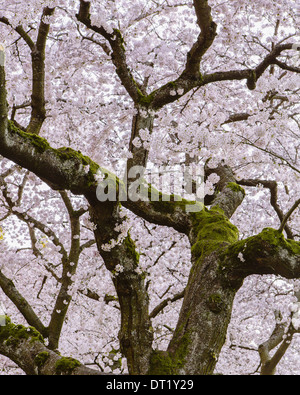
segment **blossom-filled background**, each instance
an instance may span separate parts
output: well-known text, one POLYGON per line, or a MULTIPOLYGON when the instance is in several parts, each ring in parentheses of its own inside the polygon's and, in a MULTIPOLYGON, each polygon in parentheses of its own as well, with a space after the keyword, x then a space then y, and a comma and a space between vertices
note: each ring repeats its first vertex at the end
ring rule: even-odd
MULTIPOLYGON (((122 179, 126 162, 146 166, 145 179, 151 166, 187 165, 206 169, 204 202, 209 209, 221 190, 222 173, 213 170, 222 165, 231 170, 236 184, 246 192, 229 220, 239 229, 239 241, 256 235, 266 228, 282 229, 285 238, 297 244, 298 252, 289 264, 299 267, 300 213, 300 127, 299 109, 300 81, 300 54, 294 44, 299 42, 299 11, 293 1, 271 1, 137 0, 80 1, 76 0, 32 0, 28 2, 5 0, 0 7, 0 41, 5 49, 5 71, 8 126, 19 130, 18 138, 40 137, 54 150, 64 153, 66 174, 74 150, 87 157, 81 170, 95 182, 101 182, 104 168, 122 179), (92 171, 95 162, 101 170, 92 171)), ((0 268, 0 303, 14 324, 34 326, 44 336, 46 346, 100 372, 128 373, 128 357, 120 345, 119 331, 123 323, 118 284, 126 273, 126 264, 119 261, 111 270, 106 257, 129 236, 139 261, 134 273, 143 279, 153 334, 152 350, 166 350, 174 334, 193 262, 189 237, 162 219, 152 221, 145 209, 121 204, 113 230, 115 237, 100 243, 95 235, 101 227, 101 213, 93 218, 88 193, 62 186, 59 177, 55 187, 50 170, 32 171, 40 166, 21 159, 26 144, 20 143, 12 154, 0 146, 0 268), (52 340, 47 334, 61 325, 52 340)), ((255 273, 246 277, 236 294, 224 344, 216 362, 215 373, 230 374, 259 374, 264 360, 263 350, 277 327, 281 339, 272 350, 272 354, 284 344, 276 369, 277 374, 300 374, 299 275, 293 275, 255 273)), ((0 375, 24 374, 24 369, 4 350, 0 356, 0 375)), ((242 264, 246 258, 241 251, 237 257, 242 264)))

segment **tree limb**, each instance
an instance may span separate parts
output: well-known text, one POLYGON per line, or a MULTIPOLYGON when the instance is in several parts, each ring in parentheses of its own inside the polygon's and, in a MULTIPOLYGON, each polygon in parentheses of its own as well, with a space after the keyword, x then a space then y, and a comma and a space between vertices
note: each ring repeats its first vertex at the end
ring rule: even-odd
POLYGON ((284 217, 280 226, 279 231, 279 232, 283 232, 284 229, 288 220, 293 213, 300 204, 300 199, 298 199, 293 205, 284 217))
POLYGON ((55 8, 44 7, 41 19, 36 42, 31 52, 32 62, 32 86, 31 105, 32 109, 30 121, 27 127, 27 132, 37 134, 40 132, 43 123, 46 117, 45 100, 45 53, 46 43, 49 31, 50 25, 44 22, 44 18, 53 15, 55 8))
POLYGON ((165 299, 154 308, 150 314, 149 317, 152 319, 156 317, 169 303, 172 303, 183 298, 184 296, 185 290, 182 290, 184 291, 178 293, 171 298, 170 297, 165 299))
POLYGON ((288 322, 284 322, 280 321, 276 322, 275 328, 269 338, 265 342, 260 345, 258 349, 261 361, 261 375, 275 375, 276 367, 284 355, 290 344, 294 334, 294 333, 298 332, 293 328, 292 322, 288 327, 288 322), (279 345, 280 344, 279 348, 276 351, 273 356, 270 355, 270 351, 279 345))
POLYGON ((300 242, 284 238, 281 232, 271 228, 267 228, 258 234, 237 242, 228 247, 221 256, 220 268, 223 272, 227 280, 231 283, 240 283, 248 276, 254 274, 271 274, 280 275, 288 279, 300 277, 300 242))
POLYGON ((6 317, 6 325, 0 327, 0 353, 13 361, 28 375, 99 375, 103 374, 99 371, 91 369, 83 365, 78 361, 72 358, 64 357, 48 349, 45 345, 42 336, 37 330, 32 327, 25 327, 21 325, 16 325, 12 323, 9 317, 6 317))
POLYGON ((12 280, 8 279, 0 270, 0 286, 3 291, 6 295, 15 305, 26 320, 28 324, 34 327, 45 337, 47 336, 47 330, 46 328, 35 313, 26 299, 20 294, 12 280))
POLYGON ((6 17, 1 17, 0 21, 15 30, 24 40, 30 49, 31 50, 32 66, 32 92, 30 105, 32 109, 29 123, 26 130, 30 133, 39 134, 43 123, 46 117, 45 102, 45 53, 46 43, 49 31, 50 25, 44 21, 46 17, 53 15, 55 8, 44 7, 38 31, 37 39, 35 43, 29 35, 29 34, 25 32, 24 28, 20 25, 14 28, 6 17))
MULTIPOLYGON (((281 223, 283 222, 284 218, 284 214, 278 204, 278 191, 277 182, 275 181, 270 180, 254 179, 243 179, 239 181, 238 180, 238 184, 245 186, 249 186, 252 187, 256 186, 261 185, 265 188, 268 188, 270 191, 270 203, 271 205, 274 209, 281 223)), ((289 239, 293 239, 294 237, 292 232, 289 226, 285 223, 283 228, 286 232, 287 236, 289 239)))
POLYGON ((139 86, 135 80, 127 64, 126 57, 126 53, 124 45, 124 40, 121 33, 119 29, 114 29, 112 33, 108 33, 102 26, 97 26, 93 25, 91 21, 90 10, 90 2, 88 1, 80 0, 80 6, 78 14, 76 14, 78 21, 84 24, 88 28, 104 37, 109 43, 112 49, 111 59, 116 68, 116 72, 120 79, 123 85, 135 103, 138 103, 139 99, 143 96, 139 86))

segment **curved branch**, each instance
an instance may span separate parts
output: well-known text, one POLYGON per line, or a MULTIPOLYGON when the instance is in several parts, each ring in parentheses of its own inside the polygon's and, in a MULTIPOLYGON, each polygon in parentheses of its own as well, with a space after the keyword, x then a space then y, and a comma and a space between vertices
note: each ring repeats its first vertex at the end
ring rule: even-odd
POLYGON ((138 103, 139 99, 144 96, 143 95, 138 84, 135 80, 128 66, 126 59, 126 53, 124 45, 124 40, 121 33, 119 29, 114 29, 112 33, 108 33, 101 25, 100 27, 92 24, 91 20, 90 11, 90 2, 88 1, 80 0, 80 8, 78 14, 76 14, 78 21, 84 24, 88 28, 104 37, 109 43, 112 49, 112 53, 111 57, 112 61, 116 68, 116 72, 120 79, 123 85, 135 103, 138 103))
POLYGON ((6 317, 6 323, 4 326, 0 326, 0 353, 13 361, 28 375, 101 375, 102 373, 96 370, 91 369, 83 365, 78 361, 72 358, 62 356, 48 349, 45 345, 41 334, 35 329, 31 327, 26 327, 22 325, 16 325, 12 323, 9 317, 6 317))
POLYGON ((152 319, 156 317, 170 302, 172 303, 183 298, 185 293, 185 290, 182 290, 184 291, 178 293, 171 298, 171 297, 165 299, 154 308, 150 314, 149 317, 152 319))
MULTIPOLYGON (((270 180, 252 179, 243 179, 237 182, 240 185, 254 187, 260 185, 261 185, 265 188, 268 188, 270 191, 270 203, 271 205, 274 209, 281 223, 283 223, 284 219, 284 214, 280 207, 279 207, 277 199, 278 199, 278 189, 277 182, 275 181, 270 180)), ((290 239, 294 239, 294 236, 290 228, 286 223, 286 220, 281 231, 285 230, 288 238, 290 239)))
POLYGON ((28 324, 34 327, 45 337, 47 336, 47 330, 43 324, 35 313, 26 299, 20 294, 12 280, 8 279, 0 270, 0 286, 3 291, 6 295, 15 305, 26 320, 28 324))
POLYGON ((270 228, 266 228, 259 234, 237 242, 228 247, 220 257, 220 267, 227 281, 232 284, 241 284, 244 278, 253 274, 271 274, 280 275, 289 279, 300 277, 300 242, 284 238, 280 231, 270 228))
POLYGON ((278 231, 282 233, 285 227, 288 220, 293 213, 300 204, 300 199, 298 199, 293 205, 284 217, 281 224, 279 229, 278 231))

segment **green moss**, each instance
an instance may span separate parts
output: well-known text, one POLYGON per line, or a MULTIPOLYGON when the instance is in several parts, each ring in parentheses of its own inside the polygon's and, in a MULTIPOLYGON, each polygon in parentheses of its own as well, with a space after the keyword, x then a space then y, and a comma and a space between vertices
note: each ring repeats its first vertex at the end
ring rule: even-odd
POLYGON ((242 271, 247 269, 247 262, 255 261, 259 261, 259 259, 268 259, 268 257, 276 256, 280 254, 280 250, 285 251, 291 256, 295 255, 300 256, 300 243, 293 240, 285 239, 281 232, 272 228, 265 228, 259 234, 237 242, 225 249, 220 258, 219 270, 224 274, 226 274, 227 268, 230 272, 236 265, 242 271), (245 260, 245 265, 242 264, 245 260))
POLYGON ((186 355, 188 350, 188 346, 190 343, 190 338, 187 332, 180 340, 180 344, 175 353, 169 353, 171 352, 157 350, 153 351, 150 362, 150 368, 148 374, 151 375, 174 375, 178 374, 180 369, 184 366, 185 360, 186 355))
POLYGON ((206 350, 204 358, 205 358, 206 362, 206 372, 212 372, 214 369, 215 365, 217 361, 217 356, 213 349, 209 349, 207 350, 206 350))
MULTIPOLYGON (((158 200, 156 201, 150 201, 151 204, 155 211, 159 211, 165 213, 174 214, 176 210, 178 207, 183 211, 185 211, 186 201, 184 200, 179 200, 179 198, 174 195, 167 195, 160 192, 158 194, 158 200)), ((148 198, 151 199, 151 197, 148 198)))
POLYGON ((176 374, 176 364, 174 364, 174 360, 173 359, 168 352, 165 351, 155 350, 152 354, 150 362, 150 367, 149 374, 152 375, 169 375, 176 374))
POLYGON ((62 357, 56 362, 55 366, 56 374, 59 375, 71 375, 75 368, 79 367, 81 365, 79 361, 73 358, 69 357, 62 357))
POLYGON ((272 228, 265 228, 258 235, 252 236, 248 238, 238 242, 227 248, 227 250, 223 253, 230 256, 233 258, 237 257, 240 252, 243 253, 245 259, 250 259, 254 253, 256 257, 258 254, 269 255, 274 255, 278 253, 278 248, 282 248, 288 251, 289 254, 294 255, 300 255, 300 243, 296 241, 284 238, 283 234, 277 230, 272 228))
POLYGON ((272 228, 266 228, 258 235, 253 237, 256 237, 269 242, 273 247, 280 247, 285 249, 292 255, 299 255, 300 253, 300 243, 296 241, 284 238, 283 234, 279 231, 272 228))
POLYGON ((89 172, 87 173, 88 181, 88 185, 92 185, 96 182, 94 177, 98 170, 101 169, 99 165, 93 161, 87 156, 83 155, 80 151, 77 151, 69 147, 62 147, 57 149, 53 149, 53 152, 62 160, 72 160, 76 159, 81 166, 89 166, 89 172))
POLYGON ((209 296, 209 300, 210 302, 219 303, 222 301, 222 298, 220 294, 213 294, 209 296))
POLYGON ((140 105, 147 107, 149 107, 152 102, 154 98, 154 93, 148 94, 150 95, 144 95, 138 88, 138 92, 139 98, 138 100, 140 105))
POLYGON ((18 135, 25 138, 32 143, 37 150, 41 153, 51 148, 47 140, 35 134, 29 133, 27 133, 20 129, 15 126, 14 122, 9 120, 8 123, 8 129, 10 132, 18 135))
POLYGON ((134 242, 131 238, 129 231, 128 233, 125 239, 124 238, 124 243, 127 249, 131 255, 134 259, 134 261, 138 266, 140 255, 136 250, 136 246, 134 242))
POLYGON ((219 207, 215 207, 209 211, 206 207, 201 212, 191 213, 193 224, 193 230, 196 240, 191 249, 192 254, 198 258, 198 260, 204 256, 208 255, 221 247, 225 247, 229 244, 235 243, 238 239, 239 234, 237 229, 227 218, 219 207))
POLYGON ((125 45, 126 45, 125 41, 120 30, 115 28, 116 29, 113 29, 115 35, 119 40, 120 44, 121 42, 122 49, 125 53, 126 48, 125 50, 125 45))
MULTIPOLYGON (((87 156, 85 156, 80 152, 68 147, 63 147, 56 149, 51 148, 51 147, 47 140, 35 134, 27 133, 20 129, 16 127, 12 121, 8 121, 8 128, 11 133, 14 133, 24 138, 29 142, 41 153, 47 150, 50 150, 57 155, 57 157, 63 160, 73 160, 75 157, 81 165, 85 166, 89 166, 89 170, 88 175, 90 183, 95 183, 94 175, 96 174, 100 167, 87 156)), ((103 169, 104 173, 106 171, 103 169)))
POLYGON ((10 318, 6 316, 6 326, 0 326, 0 342, 5 344, 9 346, 17 346, 20 341, 30 339, 30 342, 38 341, 44 343, 44 340, 41 334, 33 327, 26 327, 22 325, 16 325, 12 323, 10 318))
POLYGON ((35 359, 34 360, 35 363, 38 368, 42 368, 48 359, 50 355, 49 352, 43 351, 36 355, 35 359))
POLYGON ((88 166, 90 167, 90 171, 94 174, 96 174, 100 167, 97 163, 93 162, 89 157, 84 155, 79 151, 77 151, 69 147, 62 147, 55 150, 55 151, 60 158, 64 160, 71 160, 75 158, 79 160, 82 164, 84 166, 88 166))
POLYGON ((227 184, 226 187, 229 188, 235 192, 242 192, 242 193, 245 197, 245 192, 244 188, 243 188, 239 185, 233 182, 231 182, 227 184))
POLYGON ((187 210, 188 206, 193 206, 194 211, 201 211, 204 207, 202 203, 188 200, 181 197, 181 196, 173 194, 166 194, 159 191, 150 184, 142 190, 141 194, 142 194, 148 199, 154 210, 160 212, 168 214, 174 214, 178 208, 185 213, 187 210))

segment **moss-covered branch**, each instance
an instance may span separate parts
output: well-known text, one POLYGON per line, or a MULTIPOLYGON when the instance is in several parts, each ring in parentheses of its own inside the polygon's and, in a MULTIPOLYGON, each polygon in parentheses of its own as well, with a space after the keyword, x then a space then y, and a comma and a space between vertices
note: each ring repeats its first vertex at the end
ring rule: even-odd
POLYGON ((98 375, 102 372, 88 368, 73 358, 67 357, 63 357, 47 348, 44 343, 42 335, 34 328, 12 323, 9 317, 5 317, 5 325, 0 326, 0 354, 5 355, 17 364, 26 374, 31 375, 98 375))
MULTIPOLYGON (((281 275, 288 278, 300 278, 300 242, 285 239, 280 231, 268 228, 257 235, 244 240, 238 241, 238 229, 230 223, 227 217, 220 208, 215 207, 210 210, 205 209, 198 213, 192 215, 193 223, 190 239, 192 246, 191 250, 193 266, 190 273, 178 322, 166 354, 157 354, 153 357, 160 362, 165 369, 174 374, 212 374, 220 351, 224 343, 227 327, 230 320, 232 305, 235 294, 242 284, 245 277, 252 274, 270 274, 281 275), (184 350, 181 348, 183 344, 187 345, 184 350), (178 362, 179 349, 180 351, 180 359, 178 362), (170 364, 170 360, 175 362, 170 364)), ((225 186, 240 193, 239 188, 234 185, 225 186)))
POLYGON ((65 147, 58 149, 52 148, 46 139, 40 137, 35 134, 27 133, 18 128, 9 120, 6 129, 5 127, 6 121, 2 119, 0 122, 4 129, 0 134, 0 154, 10 159, 21 166, 31 171, 55 189, 66 189, 71 191, 75 194, 81 194, 96 200, 96 192, 97 184, 95 179, 95 175, 100 167, 88 157, 81 154, 81 152, 65 147))
POLYGON ((239 241, 233 244, 226 249, 220 259, 220 266, 219 268, 228 281, 235 283, 241 283, 245 277, 254 274, 271 274, 280 275, 287 278, 299 278, 300 274, 300 242, 284 238, 280 231, 270 228, 265 228, 262 232, 255 236, 250 237, 244 240, 239 241))

